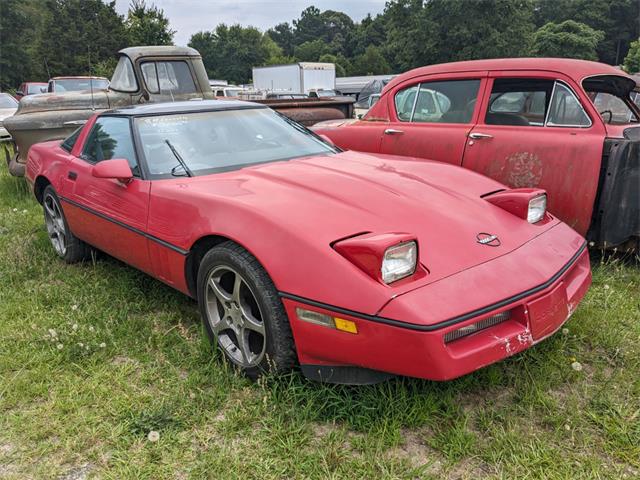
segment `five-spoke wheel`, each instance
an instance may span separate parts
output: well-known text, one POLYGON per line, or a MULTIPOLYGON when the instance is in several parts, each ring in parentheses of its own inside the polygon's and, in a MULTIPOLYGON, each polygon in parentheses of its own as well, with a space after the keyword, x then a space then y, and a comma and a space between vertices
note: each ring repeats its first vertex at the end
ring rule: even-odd
POLYGON ((209 273, 207 285, 207 320, 210 324, 213 332, 217 335, 219 344, 228 356, 238 365, 245 368, 259 365, 265 354, 266 336, 262 313, 254 294, 242 275, 232 268, 227 266, 218 266, 209 273))
POLYGON ((211 248, 200 261, 197 282, 197 295, 205 327, 212 341, 216 343, 227 358, 250 378, 256 378, 265 371, 281 372, 291 369, 295 364, 297 357, 288 319, 281 301, 270 277, 256 258, 240 246, 227 240, 211 248))

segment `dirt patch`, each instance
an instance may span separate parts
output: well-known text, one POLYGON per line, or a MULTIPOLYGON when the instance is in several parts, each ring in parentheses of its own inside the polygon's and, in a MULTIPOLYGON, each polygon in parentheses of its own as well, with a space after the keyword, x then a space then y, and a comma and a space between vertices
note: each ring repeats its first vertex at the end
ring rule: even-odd
POLYGON ((58 480, 86 480, 89 474, 93 468, 92 465, 87 463, 80 466, 73 467, 64 474, 58 477, 58 480))

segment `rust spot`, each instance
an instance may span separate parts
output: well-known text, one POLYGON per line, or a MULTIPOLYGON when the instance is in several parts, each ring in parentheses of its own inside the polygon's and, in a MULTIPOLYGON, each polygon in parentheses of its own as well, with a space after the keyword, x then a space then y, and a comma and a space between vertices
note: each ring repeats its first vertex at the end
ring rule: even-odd
POLYGON ((528 187, 537 187, 542 177, 542 163, 536 154, 529 152, 516 152, 506 158, 508 175, 507 179, 507 183, 515 188, 528 187))

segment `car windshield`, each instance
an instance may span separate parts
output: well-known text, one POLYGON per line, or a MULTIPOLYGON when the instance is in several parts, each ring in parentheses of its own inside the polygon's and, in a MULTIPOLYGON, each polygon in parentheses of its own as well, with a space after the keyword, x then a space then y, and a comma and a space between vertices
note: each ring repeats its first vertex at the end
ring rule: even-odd
POLYGON ((107 89, 109 85, 108 79, 93 79, 83 78, 81 79, 59 79, 55 80, 55 84, 54 91, 58 92, 79 91, 90 90, 92 87, 94 90, 107 89))
POLYGON ((5 108, 17 108, 18 104, 18 103, 13 97, 8 94, 6 94, 2 93, 1 95, 0 93, 0 108, 4 109, 5 108))
POLYGON ((236 169, 252 165, 315 155, 327 155, 337 152, 334 148, 300 125, 267 108, 243 109, 187 113, 142 117, 136 118, 135 124, 149 172, 155 178, 168 178, 174 176, 203 175, 236 169))
POLYGON ((225 92, 226 92, 226 96, 234 96, 232 97, 238 96, 242 93, 242 89, 226 89, 225 92))
POLYGON ((331 90, 320 90, 316 92, 318 97, 332 97, 337 95, 335 91, 331 90))
POLYGON ((37 94, 46 93, 47 91, 47 84, 31 84, 27 86, 27 94, 37 94))

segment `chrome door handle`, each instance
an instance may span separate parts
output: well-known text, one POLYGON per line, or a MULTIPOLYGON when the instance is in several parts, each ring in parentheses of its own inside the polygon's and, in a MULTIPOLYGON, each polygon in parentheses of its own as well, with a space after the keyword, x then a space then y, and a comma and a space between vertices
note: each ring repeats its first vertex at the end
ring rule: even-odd
POLYGON ((389 135, 402 134, 405 133, 401 130, 394 129, 390 128, 384 130, 384 134, 389 135))
POLYGON ((489 134, 487 134, 476 132, 471 132, 473 133, 469 133, 468 137, 472 139, 478 140, 483 139, 488 139, 493 138, 493 136, 489 134))

